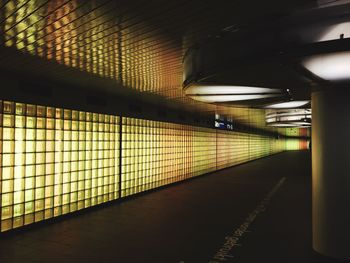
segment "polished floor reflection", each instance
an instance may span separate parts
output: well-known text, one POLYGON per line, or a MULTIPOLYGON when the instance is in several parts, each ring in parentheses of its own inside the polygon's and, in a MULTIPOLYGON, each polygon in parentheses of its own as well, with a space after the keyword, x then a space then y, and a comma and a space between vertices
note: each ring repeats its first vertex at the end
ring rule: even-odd
POLYGON ((170 262, 221 262, 214 256, 225 243, 225 238, 241 227, 271 191, 275 191, 268 202, 264 203, 266 211, 260 211, 250 223, 244 234, 239 239, 239 246, 233 246, 224 262, 257 262, 262 259, 271 262, 314 262, 327 263, 336 261, 318 256, 311 250, 311 195, 310 156, 308 151, 294 151, 279 154, 228 169, 136 197, 131 199, 52 223, 42 225, 0 237, 0 262, 7 262, 170 262))

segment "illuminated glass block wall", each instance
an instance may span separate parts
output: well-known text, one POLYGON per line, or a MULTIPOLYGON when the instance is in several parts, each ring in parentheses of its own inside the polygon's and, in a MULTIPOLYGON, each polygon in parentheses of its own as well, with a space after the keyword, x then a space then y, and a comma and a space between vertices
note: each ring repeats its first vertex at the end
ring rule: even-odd
POLYGON ((154 188, 177 181, 186 179, 191 172, 192 157, 190 149, 192 147, 191 132, 186 126, 132 118, 123 118, 122 127, 122 179, 121 188, 123 197, 154 188))
POLYGON ((4 101, 0 101, 0 188, 1 232, 72 212, 85 208, 200 175, 285 150, 304 149, 305 144, 296 139, 287 140, 230 131, 225 131, 179 124, 124 117, 66 109, 4 101))
POLYGON ((48 107, 9 102, 3 101, 0 108, 1 159, 0 179, 1 185, 1 232, 7 230, 61 215, 104 202, 118 198, 119 182, 119 132, 119 118, 115 116, 48 107))
POLYGON ((0 2, 0 46, 10 47, 31 55, 54 61, 60 64, 102 77, 120 81, 125 86, 142 91, 158 92, 171 87, 171 91, 166 93, 171 96, 171 92, 178 91, 182 81, 181 65, 182 57, 182 49, 172 44, 164 34, 160 34, 154 27, 127 12, 133 6, 124 2, 110 1, 96 1, 58 0, 52 1, 30 0, 7 0, 0 2))
POLYGON ((275 139, 275 138, 258 135, 228 131, 217 131, 217 169, 225 168, 259 158, 286 150, 286 143, 290 140, 284 139, 275 139))
MULTIPOLYGON (((290 139, 274 139, 270 145, 271 147, 271 154, 273 154, 281 151, 285 151, 286 149, 286 142, 290 139)), ((300 148, 300 150, 303 150, 303 148, 300 148)))
POLYGON ((195 176, 217 170, 217 149, 216 144, 217 146, 216 132, 213 132, 213 129, 209 129, 196 127, 192 127, 193 131, 193 176, 195 176))
POLYGON ((216 137, 215 130, 185 125, 154 121, 131 118, 123 118, 122 127, 122 177, 121 181, 122 197, 158 187, 212 171, 216 170, 216 137))
MULTIPOLYGON (((284 128, 286 129, 279 128, 278 130, 279 132, 288 136, 293 136, 306 137, 310 137, 311 128, 284 128)), ((293 139, 289 139, 286 147, 287 150, 291 150, 308 149, 309 145, 309 140, 303 140, 293 139)))
POLYGON ((249 136, 244 133, 225 131, 217 130, 217 168, 219 169, 242 163, 249 160, 249 136))
POLYGON ((289 139, 286 143, 286 150, 292 150, 307 149, 307 145, 306 141, 302 140, 294 139, 289 139))
POLYGON ((272 139, 274 138, 269 138, 264 136, 254 135, 256 134, 253 134, 249 135, 249 160, 252 160, 266 156, 270 154, 270 141, 274 140, 272 139))

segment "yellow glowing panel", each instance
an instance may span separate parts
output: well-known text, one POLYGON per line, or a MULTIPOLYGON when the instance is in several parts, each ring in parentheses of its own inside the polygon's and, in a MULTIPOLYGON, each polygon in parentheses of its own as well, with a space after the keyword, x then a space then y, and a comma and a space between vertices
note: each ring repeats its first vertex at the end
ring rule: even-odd
POLYGON ((2 159, 0 167, 1 171, 0 185, 1 205, 1 232, 49 218, 58 216, 94 205, 137 193, 196 176, 222 168, 227 167, 288 149, 299 149, 305 145, 297 140, 274 139, 262 136, 228 131, 222 131, 185 125, 123 117, 120 131, 120 119, 116 116, 25 104, 7 102, 1 104, 1 144, 0 148, 2 159), (119 167, 120 158, 123 166, 119 167), (119 145, 121 135, 122 145, 119 145))
POLYGON ((104 131, 110 131, 110 120, 118 126, 119 118, 101 114, 94 114, 95 121, 99 122, 95 127, 98 135, 95 139, 100 141, 95 149, 91 143, 91 125, 85 123, 85 119, 90 122, 92 114, 64 109, 64 110, 48 107, 6 102, 0 111, 7 113, 1 116, 2 154, 1 173, 1 231, 4 231, 42 220, 87 207, 91 205, 119 198, 119 188, 114 186, 119 180, 118 161, 115 156, 115 152, 119 152, 119 139, 110 143, 111 138, 118 138, 117 128, 111 134, 104 131), (101 177, 94 193, 97 199, 92 199, 91 192, 91 163, 98 165, 99 171, 96 175, 101 177), (94 150, 95 154, 93 161, 89 150, 94 150))

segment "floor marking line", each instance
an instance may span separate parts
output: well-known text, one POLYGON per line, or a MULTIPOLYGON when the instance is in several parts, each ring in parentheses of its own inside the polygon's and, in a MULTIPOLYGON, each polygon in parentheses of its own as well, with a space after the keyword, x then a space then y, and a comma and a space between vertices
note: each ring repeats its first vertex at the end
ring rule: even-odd
POLYGON ((224 261, 228 261, 226 260, 230 259, 235 257, 229 253, 236 246, 242 246, 239 243, 240 238, 246 233, 249 232, 248 229, 251 224, 256 218, 262 212, 266 211, 267 205, 270 203, 271 199, 274 195, 284 183, 287 178, 283 176, 278 183, 274 187, 265 197, 252 212, 248 215, 243 223, 229 235, 225 237, 225 241, 221 248, 215 253, 212 259, 208 263, 218 263, 224 261))

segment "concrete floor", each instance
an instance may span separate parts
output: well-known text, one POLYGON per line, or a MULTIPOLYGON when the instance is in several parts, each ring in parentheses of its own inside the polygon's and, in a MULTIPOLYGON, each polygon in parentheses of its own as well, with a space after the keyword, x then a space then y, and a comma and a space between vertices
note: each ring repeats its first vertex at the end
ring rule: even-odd
POLYGON ((286 152, 238 166, 132 198, 74 216, 7 235, 0 236, 0 262, 139 262, 186 263, 197 262, 294 262, 323 263, 338 262, 318 255, 311 250, 311 167, 309 151, 301 152, 286 152))

